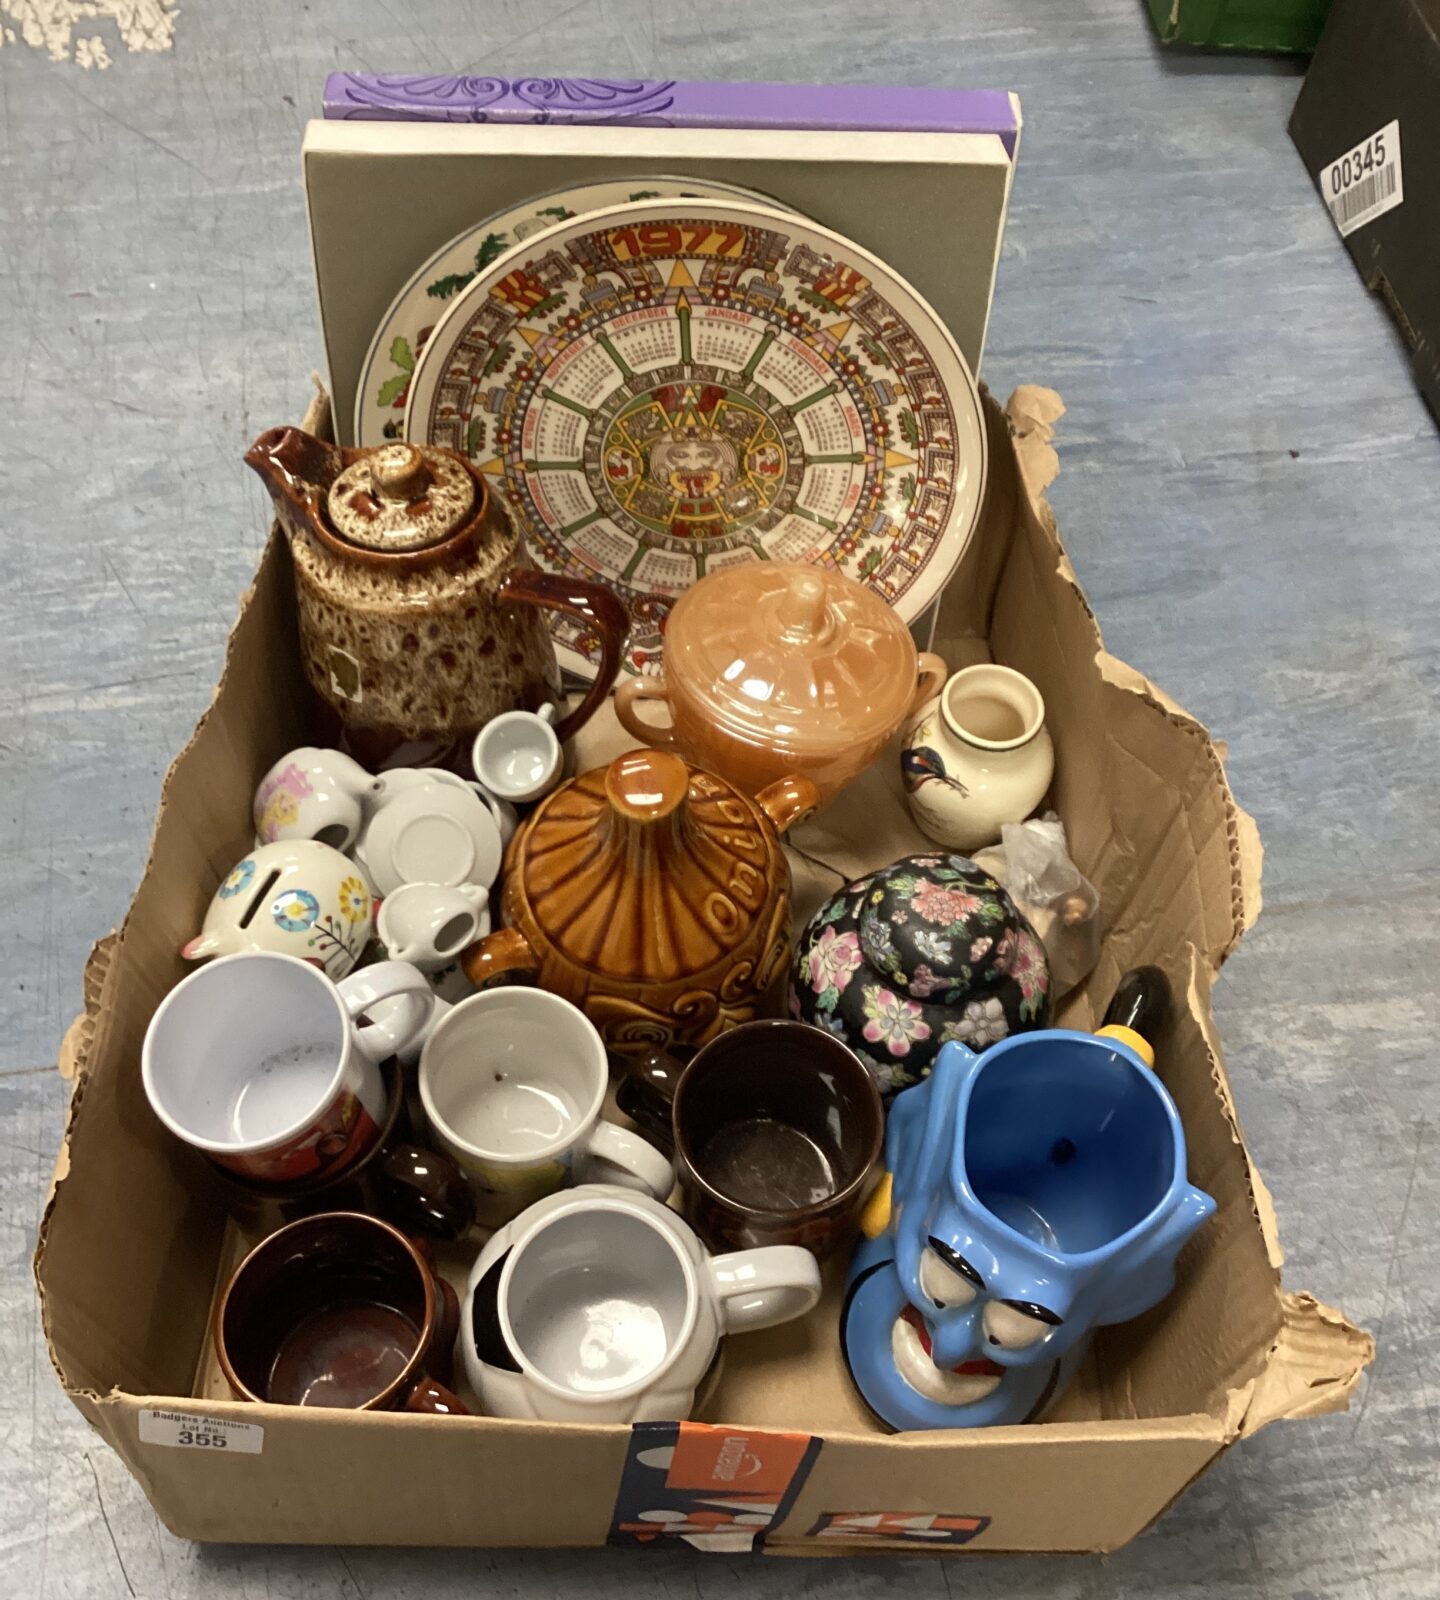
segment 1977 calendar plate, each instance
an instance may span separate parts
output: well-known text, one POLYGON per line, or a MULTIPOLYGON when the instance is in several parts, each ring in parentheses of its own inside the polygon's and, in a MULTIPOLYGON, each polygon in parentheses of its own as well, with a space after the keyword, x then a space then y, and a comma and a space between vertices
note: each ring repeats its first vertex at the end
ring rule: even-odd
MULTIPOLYGON (((711 570, 749 560, 805 560, 831 566, 869 586, 910 622, 926 608, 951 576, 971 537, 983 494, 986 458, 984 427, 974 381, 953 339, 918 293, 861 246, 801 218, 743 201, 655 199, 575 218, 517 246, 474 278, 430 335, 411 388, 404 424, 408 438, 460 450, 488 476, 522 524, 531 555, 547 571, 610 582, 631 612, 628 671, 656 669, 664 618, 680 593, 711 570)), ((556 643, 563 667, 591 679, 599 651, 572 620, 556 617, 556 643)))

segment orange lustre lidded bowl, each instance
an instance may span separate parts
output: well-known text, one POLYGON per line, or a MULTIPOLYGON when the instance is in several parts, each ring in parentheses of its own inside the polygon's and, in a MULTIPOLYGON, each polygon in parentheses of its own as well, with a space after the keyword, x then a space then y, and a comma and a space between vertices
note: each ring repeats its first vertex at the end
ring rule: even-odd
POLYGON ((876 759, 910 712, 938 693, 948 673, 943 660, 930 653, 918 653, 907 626, 877 595, 839 572, 802 563, 748 562, 708 574, 679 598, 666 624, 662 674, 625 681, 617 690, 616 710, 628 733, 657 748, 675 748, 689 760, 752 795, 784 775, 804 775, 828 799, 876 759), (671 720, 668 729, 642 719, 639 702, 664 700, 671 720))

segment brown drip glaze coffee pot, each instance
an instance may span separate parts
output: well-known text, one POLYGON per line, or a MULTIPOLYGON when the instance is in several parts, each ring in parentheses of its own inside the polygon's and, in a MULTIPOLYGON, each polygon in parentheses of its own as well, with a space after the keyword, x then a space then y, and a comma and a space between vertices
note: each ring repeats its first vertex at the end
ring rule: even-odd
POLYGON ((603 652, 600 668, 585 700, 555 727, 561 741, 574 734, 602 703, 618 671, 628 621, 620 599, 601 585, 535 571, 528 565, 521 536, 480 474, 454 451, 401 443, 367 449, 338 448, 292 426, 262 433, 245 457, 269 489, 292 550, 297 590, 299 631, 306 676, 336 726, 326 730, 369 767, 436 762, 466 750, 478 729, 504 710, 538 710, 559 695, 559 671, 542 612, 555 608, 580 618, 603 652))
POLYGON ((751 798, 671 753, 637 749, 565 784, 542 802, 516 834, 507 852, 502 927, 469 948, 462 960, 466 975, 479 986, 504 973, 525 974, 584 1009, 612 1051, 629 1056, 674 1043, 699 1044, 756 1015, 768 988, 790 960, 790 874, 779 836, 815 809, 819 792, 807 777, 782 778, 751 798))

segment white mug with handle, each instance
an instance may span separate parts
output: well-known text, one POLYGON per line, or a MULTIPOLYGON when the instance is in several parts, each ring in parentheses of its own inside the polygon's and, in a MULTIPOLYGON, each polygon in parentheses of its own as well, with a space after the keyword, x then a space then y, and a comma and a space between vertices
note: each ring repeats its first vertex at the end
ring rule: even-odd
POLYGON ((427 1037, 420 1059, 418 1091, 437 1144, 469 1173, 477 1193, 477 1220, 494 1227, 575 1177, 623 1185, 663 1199, 674 1185, 671 1161, 639 1135, 602 1119, 609 1075, 606 1052, 599 1033, 579 1009, 559 996, 533 988, 511 987, 476 993, 452 1006, 427 1037))
POLYGON ((167 994, 150 1021, 142 1048, 142 1081, 154 1112, 170 1131, 243 1180, 264 1183, 290 1182, 349 1165, 372 1147, 385 1120, 387 1096, 379 1062, 422 1032, 434 1002, 427 980, 415 967, 399 962, 380 962, 334 983, 314 964, 285 953, 248 951, 218 958, 190 975, 167 994), (368 1011, 383 1004, 391 1013, 384 1027, 368 1011))
POLYGON ((768 1327, 803 1315, 818 1302, 821 1284, 815 1256, 799 1246, 767 1246, 711 1258, 683 1218, 648 1196, 604 1185, 585 1185, 540 1201, 492 1236, 475 1262, 462 1303, 461 1350, 469 1377, 487 1414, 521 1419, 623 1423, 686 1419, 724 1335, 768 1327))

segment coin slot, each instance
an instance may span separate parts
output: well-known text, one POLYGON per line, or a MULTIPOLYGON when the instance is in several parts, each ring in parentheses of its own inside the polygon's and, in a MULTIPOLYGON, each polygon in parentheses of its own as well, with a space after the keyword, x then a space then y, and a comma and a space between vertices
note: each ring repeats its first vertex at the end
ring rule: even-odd
POLYGON ((239 922, 239 926, 242 930, 248 927, 262 904, 266 899, 281 875, 280 868, 275 868, 266 878, 251 900, 239 922))

